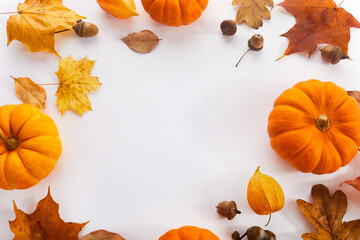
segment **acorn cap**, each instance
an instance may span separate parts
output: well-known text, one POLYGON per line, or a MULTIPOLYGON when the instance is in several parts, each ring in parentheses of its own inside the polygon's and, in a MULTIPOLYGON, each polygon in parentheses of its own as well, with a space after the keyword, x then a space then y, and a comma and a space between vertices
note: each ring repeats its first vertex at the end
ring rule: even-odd
POLYGON ((237 30, 237 26, 235 21, 230 19, 226 20, 225 20, 221 23, 220 28, 223 34, 229 36, 231 36, 235 34, 237 30))
POLYGON ((233 201, 222 201, 216 206, 218 214, 222 216, 227 218, 228 220, 232 220, 236 215, 242 213, 238 210, 237 209, 236 203, 233 201))
POLYGON ((337 64, 340 60, 349 58, 350 57, 346 55, 339 46, 329 45, 328 45, 320 49, 322 57, 326 62, 330 62, 332 64, 337 64))
POLYGON ((262 49, 264 44, 264 39, 262 35, 260 34, 255 34, 249 39, 248 44, 248 46, 251 50, 258 51, 262 49))

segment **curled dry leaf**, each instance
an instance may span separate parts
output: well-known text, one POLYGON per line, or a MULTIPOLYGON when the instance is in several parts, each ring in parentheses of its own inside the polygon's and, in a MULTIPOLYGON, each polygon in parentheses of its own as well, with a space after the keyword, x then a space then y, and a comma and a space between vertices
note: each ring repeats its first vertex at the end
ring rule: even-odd
POLYGON ((14 210, 16 215, 16 219, 12 221, 9 221, 10 229, 15 235, 14 239, 23 240, 33 240, 37 239, 42 240, 56 240, 54 239, 78 240, 78 235, 81 230, 87 223, 80 223, 82 224, 71 222, 66 223, 60 218, 59 211, 59 205, 55 202, 50 194, 50 188, 47 195, 47 196, 39 202, 37 206, 35 211, 31 214, 27 214, 17 208, 16 204, 14 202, 14 210))
POLYGON ((121 19, 125 19, 133 16, 137 16, 136 7, 134 1, 135 0, 97 0, 97 2, 102 9, 107 12, 112 14, 114 16, 121 19))
POLYGON ((345 181, 343 182, 353 187, 357 190, 360 191, 360 176, 352 180, 345 181))
POLYGON ((128 36, 121 39, 128 47, 137 52, 144 53, 150 53, 154 47, 155 48, 157 46, 160 40, 152 31, 148 30, 143 30, 143 31, 132 33, 128 35, 128 36))
POLYGON ((66 110, 71 109, 81 115, 85 112, 92 110, 91 107, 91 103, 87 95, 88 92, 94 91, 98 89, 101 85, 97 77, 90 76, 91 69, 92 69, 96 61, 91 61, 86 57, 79 61, 75 61, 71 56, 59 61, 59 71, 56 73, 58 77, 60 84, 58 89, 56 93, 57 97, 57 104, 59 109, 63 114, 66 110))
POLYGON ((123 238, 118 234, 112 233, 105 230, 97 230, 99 231, 95 231, 88 234, 80 240, 126 240, 123 238))
POLYGON ((299 52, 305 52, 310 57, 316 49, 318 44, 326 43, 340 46, 344 53, 348 56, 348 45, 350 38, 350 28, 353 27, 359 28, 360 24, 352 15, 339 6, 332 0, 286 0, 279 4, 281 6, 296 18, 296 24, 287 32, 281 35, 289 39, 289 45, 282 57, 299 52))
POLYGON ((355 100, 359 103, 360 106, 360 91, 347 91, 347 94, 352 97, 356 99, 355 100))
POLYGON ((50 0, 46 1, 42 0, 25 0, 25 2, 18 5, 18 14, 10 17, 7 22, 7 26, 8 46, 13 40, 17 40, 23 43, 31 52, 44 51, 50 52, 60 57, 54 47, 55 42, 55 38, 54 36, 56 31, 61 31, 67 29, 71 29, 78 20, 86 18, 77 14, 73 11, 67 8, 62 5, 62 0, 50 0))
POLYGON ((233 0, 231 5, 240 5, 240 7, 237 12, 236 17, 236 23, 240 24, 244 21, 245 21, 249 27, 256 29, 263 25, 263 19, 267 20, 271 18, 270 12, 266 6, 271 7, 275 6, 274 5, 273 0, 233 0))
POLYGON ((46 93, 46 91, 41 87, 34 82, 29 78, 17 78, 11 77, 14 79, 15 85, 15 91, 17 96, 23 103, 27 103, 39 108, 40 109, 45 109, 46 93))
POLYGON ((271 213, 281 210, 284 205, 284 194, 282 189, 278 182, 271 177, 267 175, 260 172, 258 167, 254 174, 251 178, 248 185, 247 192, 247 199, 250 206, 252 210, 256 213, 260 215, 266 215, 270 214, 268 224, 271 218, 271 213))
POLYGON ((328 189, 323 185, 319 184, 312 187, 311 193, 313 197, 314 204, 311 204, 303 200, 297 200, 297 203, 302 213, 315 227, 318 233, 304 233, 301 237, 306 240, 322 239, 341 240, 347 239, 348 240, 355 240, 360 239, 360 219, 347 222, 341 222, 346 212, 347 206, 347 200, 346 196, 342 191, 338 190, 331 197, 328 189))

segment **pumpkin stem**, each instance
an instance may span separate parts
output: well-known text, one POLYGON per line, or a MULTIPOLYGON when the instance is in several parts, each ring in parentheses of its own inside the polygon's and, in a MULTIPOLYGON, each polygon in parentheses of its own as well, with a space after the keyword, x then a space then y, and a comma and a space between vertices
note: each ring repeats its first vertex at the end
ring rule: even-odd
POLYGON ((7 138, 3 135, 0 132, 0 137, 3 141, 5 145, 5 148, 9 151, 11 151, 16 149, 19 143, 17 139, 15 137, 11 137, 7 138))
POLYGON ((331 125, 330 121, 326 115, 325 114, 321 114, 316 121, 315 124, 318 129, 323 132, 327 131, 330 127, 331 125))

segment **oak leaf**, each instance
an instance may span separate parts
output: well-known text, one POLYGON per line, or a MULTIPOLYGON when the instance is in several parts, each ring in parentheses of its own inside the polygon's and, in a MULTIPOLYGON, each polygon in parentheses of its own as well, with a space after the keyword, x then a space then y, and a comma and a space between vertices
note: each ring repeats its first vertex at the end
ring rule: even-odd
POLYGON ((318 233, 306 233, 302 235, 302 238, 306 240, 358 240, 360 237, 360 219, 347 222, 341 222, 346 212, 347 206, 347 199, 345 194, 340 190, 336 191, 331 197, 328 189, 323 185, 319 184, 314 186, 313 187, 311 193, 313 197, 314 204, 311 204, 303 200, 297 200, 297 203, 302 213, 315 227, 318 233))
POLYGON ((136 7, 134 1, 135 0, 97 0, 97 2, 102 9, 107 12, 112 14, 114 16, 121 19, 125 19, 133 16, 137 16, 136 7))
POLYGON ((82 240, 126 240, 123 238, 118 234, 113 233, 103 230, 99 230, 90 233, 81 239, 82 240))
POLYGON ((59 109, 61 113, 64 113, 66 110, 71 109, 81 115, 85 112, 92 110, 91 107, 91 103, 87 95, 88 92, 94 91, 98 89, 101 85, 97 77, 90 76, 91 69, 94 67, 95 61, 90 60, 86 57, 79 61, 75 61, 71 56, 59 61, 59 71, 56 73, 58 77, 60 84, 58 89, 56 93, 57 97, 57 104, 59 109))
POLYGON ((17 96, 23 103, 27 103, 37 107, 40 109, 45 109, 46 93, 44 89, 34 82, 29 78, 17 78, 11 77, 14 79, 15 85, 15 91, 17 96))
POLYGON ((358 103, 360 107, 360 91, 347 91, 347 94, 352 97, 358 102, 358 103))
POLYGON ((273 0, 233 0, 231 5, 241 5, 237 12, 235 21, 239 24, 245 21, 249 27, 256 29, 263 25, 263 19, 267 20, 271 18, 270 12, 269 11, 267 7, 268 6, 272 8, 274 5, 273 0))
POLYGON ((15 235, 14 240, 78 240, 78 235, 81 230, 87 223, 76 223, 70 222, 66 223, 61 219, 58 211, 60 206, 55 202, 50 194, 50 188, 47 195, 44 199, 39 201, 35 211, 31 214, 27 214, 17 208, 17 207, 14 201, 14 210, 16 215, 16 219, 12 221, 9 221, 10 229, 15 235))
POLYGON ((129 34, 129 35, 121 39, 129 48, 137 52, 144 53, 150 53, 154 47, 155 48, 157 46, 160 40, 157 36, 156 34, 149 30, 142 30, 142 31, 129 34))
POLYGON ((78 20, 86 18, 75 13, 74 11, 67 8, 62 5, 62 0, 25 0, 25 2, 18 5, 18 15, 11 15, 7 22, 7 27, 8 45, 14 40, 18 40, 24 44, 31 52, 44 51, 50 52, 60 57, 54 47, 55 41, 55 32, 67 29, 71 29, 78 20))
POLYGON ((360 176, 352 180, 345 181, 343 182, 353 187, 357 190, 360 191, 360 176))
POLYGON ((332 0, 286 0, 278 5, 282 6, 282 7, 296 18, 296 24, 287 32, 281 35, 289 39, 289 45, 282 57, 295 53, 304 52, 310 57, 316 49, 318 44, 323 44, 325 43, 340 46, 344 53, 348 56, 348 45, 350 38, 350 28, 353 27, 359 28, 360 24, 352 15, 339 6, 332 0))

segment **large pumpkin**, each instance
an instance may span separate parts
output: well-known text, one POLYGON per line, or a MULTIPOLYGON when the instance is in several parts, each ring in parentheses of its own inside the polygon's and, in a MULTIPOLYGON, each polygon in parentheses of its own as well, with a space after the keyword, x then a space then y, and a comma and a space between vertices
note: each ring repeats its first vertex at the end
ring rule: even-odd
POLYGON ((303 172, 311 172, 317 174, 331 173, 343 166, 347 165, 356 155, 360 144, 360 111, 359 106, 355 99, 348 96, 345 90, 330 82, 323 82, 316 80, 308 80, 297 84, 293 87, 283 92, 275 101, 274 107, 269 116, 268 123, 268 133, 271 139, 271 146, 278 153, 280 157, 288 161, 295 168, 303 172))
POLYGON ((198 19, 207 6, 209 0, 142 0, 142 4, 146 12, 148 12, 152 19, 158 22, 171 26, 177 26, 190 24, 198 19))
POLYGON ((219 240, 219 238, 209 230, 200 228, 193 226, 184 226, 178 229, 173 229, 167 232, 158 239, 160 240, 219 240))
POLYGON ((53 120, 48 116, 44 114, 37 108, 28 104, 23 104, 19 105, 7 105, 0 107, 0 142, 0 188, 8 190, 15 189, 25 189, 35 185, 49 174, 55 166, 57 161, 61 154, 62 148, 57 128, 53 120))

